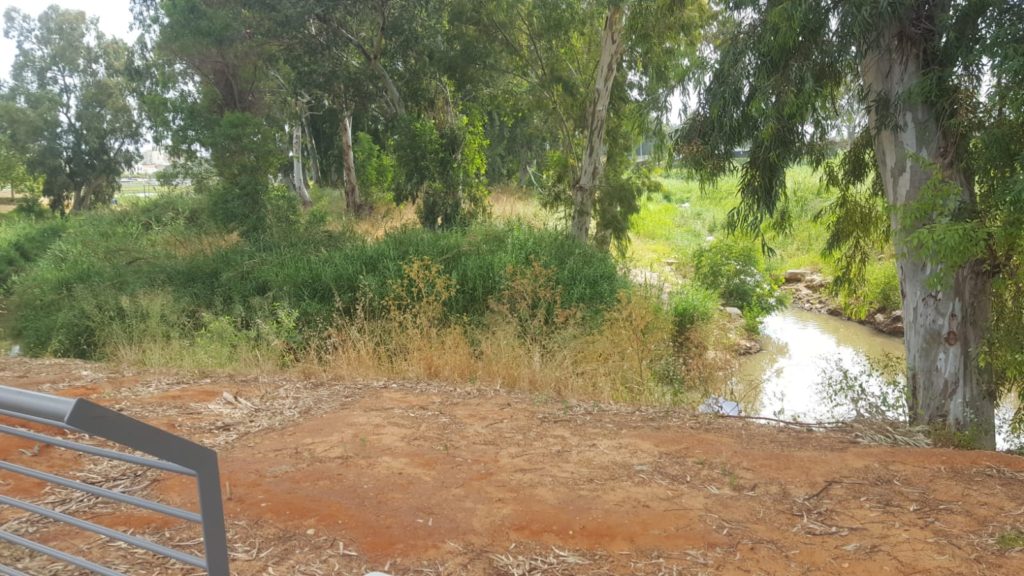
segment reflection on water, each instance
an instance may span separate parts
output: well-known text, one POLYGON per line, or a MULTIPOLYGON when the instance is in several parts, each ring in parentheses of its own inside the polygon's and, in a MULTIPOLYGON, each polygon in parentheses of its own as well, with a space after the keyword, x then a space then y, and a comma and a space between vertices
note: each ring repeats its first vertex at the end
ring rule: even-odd
MULTIPOLYGON (((829 419, 834 415, 829 408, 829 399, 822 397, 821 384, 825 373, 838 367, 854 373, 862 372, 869 359, 881 359, 887 356, 903 359, 904 353, 902 340, 852 322, 821 314, 795 309, 788 309, 770 316, 764 321, 762 328, 764 351, 744 358, 731 387, 730 396, 740 401, 747 413, 765 416, 813 420, 829 419)), ((1019 443, 1008 437, 1007 424, 1013 407, 1005 406, 997 413, 998 441, 1000 450, 1019 443)), ((883 378, 877 374, 867 375, 869 388, 881 384, 883 378)))

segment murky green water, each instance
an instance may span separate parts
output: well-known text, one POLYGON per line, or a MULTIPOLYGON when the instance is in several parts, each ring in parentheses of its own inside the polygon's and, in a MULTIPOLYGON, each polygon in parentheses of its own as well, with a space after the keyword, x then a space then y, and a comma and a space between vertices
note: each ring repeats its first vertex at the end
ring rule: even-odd
MULTIPOLYGON (((886 335, 872 328, 826 315, 795 309, 788 309, 767 318, 762 327, 764 351, 744 358, 727 394, 739 402, 747 414, 818 421, 835 418, 847 411, 836 405, 836 392, 825 382, 835 382, 837 371, 844 371, 870 390, 883 390, 888 379, 868 364, 871 359, 878 363, 888 356, 890 362, 901 363, 904 356, 902 339, 886 335)), ((1013 407, 1008 404, 1000 409, 997 415, 998 441, 1001 449, 1018 446, 1022 439, 1009 437, 1008 422, 1013 407)))

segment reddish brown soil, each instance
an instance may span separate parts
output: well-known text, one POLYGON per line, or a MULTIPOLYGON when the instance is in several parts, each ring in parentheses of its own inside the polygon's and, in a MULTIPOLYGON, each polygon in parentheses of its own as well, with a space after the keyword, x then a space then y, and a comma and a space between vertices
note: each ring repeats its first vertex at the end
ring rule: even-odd
MULTIPOLYGON (((154 374, 134 375, 106 367, 67 362, 8 360, 0 364, 3 383, 65 394, 81 393, 220 448, 236 574, 353 574, 387 567, 393 574, 961 574, 1014 575, 1024 573, 1024 552, 1000 549, 997 536, 1024 528, 1024 458, 998 453, 865 446, 840 433, 808 432, 739 421, 695 417, 686 413, 583 406, 494 391, 450 389, 440 385, 320 381, 213 376, 204 379, 154 374), (319 398, 268 429, 258 425, 300 392, 319 398), (256 408, 235 410, 221 396, 225 390, 253 403, 256 408)), ((27 443, 2 440, 2 458, 52 468, 73 467, 77 459, 55 449, 32 457, 16 451, 27 443)), ((194 502, 192 484, 178 479, 161 479, 149 488, 151 495, 182 506, 194 502)), ((168 529, 139 514, 107 513, 96 517, 110 525, 158 534, 168 529)), ((0 473, 0 492, 15 487, 9 474, 0 473)), ((67 537, 52 531, 51 540, 67 537)))

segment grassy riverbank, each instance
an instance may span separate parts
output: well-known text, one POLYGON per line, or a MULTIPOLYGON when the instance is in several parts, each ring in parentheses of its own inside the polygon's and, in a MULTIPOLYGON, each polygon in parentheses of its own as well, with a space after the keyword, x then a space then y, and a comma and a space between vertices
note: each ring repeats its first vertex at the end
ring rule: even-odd
MULTIPOLYGON (((695 180, 673 175, 660 179, 664 192, 651 195, 643 201, 641 212, 634 218, 632 236, 627 258, 631 265, 652 270, 669 279, 691 277, 694 253, 712 242, 728 238, 727 221, 729 212, 738 202, 738 175, 729 176, 711 186, 703 187, 695 180)), ((777 278, 789 269, 804 269, 831 278, 837 274, 836 264, 822 254, 829 234, 821 215, 833 196, 823 187, 819 176, 807 166, 791 168, 787 175, 791 226, 784 232, 767 230, 766 238, 775 255, 765 260, 766 269, 777 278)), ((846 316, 859 320, 877 310, 894 310, 900 307, 899 285, 892 250, 888 249, 874 253, 867 268, 865 285, 852 294, 836 294, 835 298, 846 316)), ((758 240, 741 237, 732 240, 759 249, 758 240)))
POLYGON ((634 222, 633 240, 623 261, 573 242, 527 192, 507 188, 493 194, 490 221, 450 232, 431 232, 416 228, 411 211, 384 208, 355 222, 339 216, 337 191, 319 191, 317 208, 307 214, 290 214, 260 238, 242 238, 219 228, 204 197, 169 192, 61 220, 8 215, 0 223, 0 277, 4 282, 6 335, 28 354, 78 357, 154 367, 263 370, 309 368, 375 376, 396 376, 486 383, 565 396, 653 404, 690 403, 707 393, 708 375, 731 371, 746 328, 755 332, 760 318, 780 305, 776 290, 780 272, 793 266, 830 272, 820 255, 825 230, 813 217, 826 201, 810 171, 800 168, 791 173, 795 226, 792 235, 771 237, 779 255, 765 259, 752 239, 728 237, 723 223, 736 200, 734 179, 702 191, 694 181, 662 178, 663 192, 649 195, 634 222), (668 292, 628 280, 639 269, 655 270, 671 285, 668 292), (741 308, 745 323, 721 311, 722 304, 741 308))

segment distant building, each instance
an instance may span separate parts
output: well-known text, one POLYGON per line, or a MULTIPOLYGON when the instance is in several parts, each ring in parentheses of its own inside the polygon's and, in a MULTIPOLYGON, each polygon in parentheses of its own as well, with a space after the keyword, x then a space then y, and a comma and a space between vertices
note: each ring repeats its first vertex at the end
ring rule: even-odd
POLYGON ((134 173, 140 174, 151 175, 171 165, 171 160, 164 148, 154 147, 143 151, 141 161, 134 167, 134 173))

